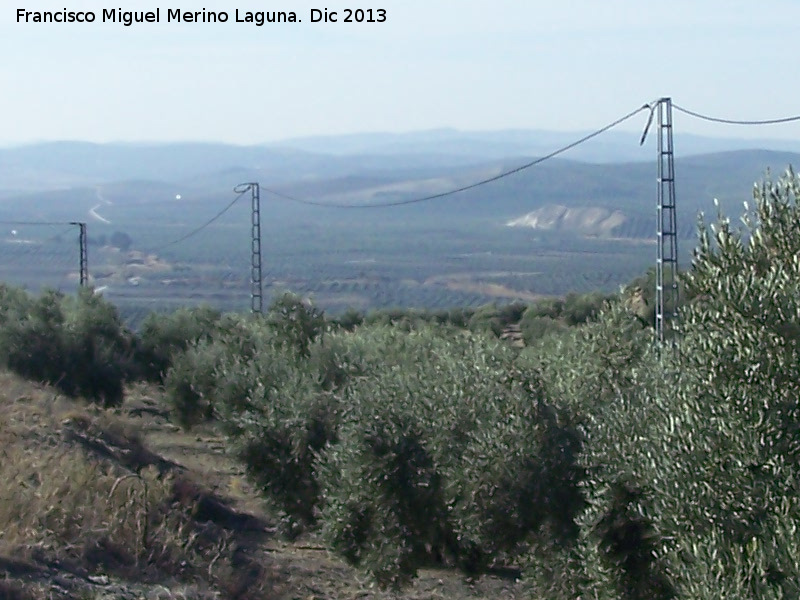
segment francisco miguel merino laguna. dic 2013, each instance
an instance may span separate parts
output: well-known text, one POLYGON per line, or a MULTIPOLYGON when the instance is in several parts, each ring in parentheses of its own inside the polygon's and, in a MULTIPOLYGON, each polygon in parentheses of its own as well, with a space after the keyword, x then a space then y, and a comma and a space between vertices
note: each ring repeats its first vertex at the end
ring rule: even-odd
MULTIPOLYGON (((142 23, 162 23, 162 13, 167 23, 248 23, 261 26, 267 23, 297 23, 302 21, 294 11, 242 11, 236 9, 232 19, 227 11, 189 11, 178 9, 167 9, 162 12, 160 8, 150 11, 130 11, 119 8, 113 9, 103 9, 101 13, 90 11, 72 11, 65 8, 61 11, 33 11, 22 9, 16 9, 16 23, 85 23, 104 22, 119 23, 127 27, 142 23)), ((386 9, 346 9, 339 11, 330 11, 326 9, 310 9, 309 21, 313 23, 382 23, 386 21, 386 9)))

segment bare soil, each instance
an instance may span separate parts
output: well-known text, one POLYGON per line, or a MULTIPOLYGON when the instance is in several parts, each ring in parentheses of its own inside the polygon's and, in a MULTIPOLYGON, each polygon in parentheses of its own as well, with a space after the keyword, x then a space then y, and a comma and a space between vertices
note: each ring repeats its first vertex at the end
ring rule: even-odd
POLYGON ((56 429, 46 435, 54 443, 80 445, 98 460, 117 461, 123 468, 136 470, 135 460, 161 471, 179 474, 182 483, 177 492, 178 500, 192 502, 194 518, 212 520, 219 531, 229 531, 240 559, 231 563, 240 570, 229 579, 239 583, 241 589, 181 585, 175 578, 143 582, 96 570, 76 569, 28 554, 23 558, 8 554, 0 543, 0 600, 52 598, 121 599, 187 599, 226 598, 313 600, 351 599, 355 600, 512 599, 528 597, 522 584, 512 578, 486 577, 471 582, 452 570, 425 570, 409 589, 401 591, 379 590, 366 574, 356 571, 326 549, 312 533, 290 542, 280 538, 277 520, 248 481, 241 466, 226 453, 224 437, 211 425, 187 432, 172 423, 158 387, 138 385, 129 389, 124 405, 114 409, 85 408, 43 386, 34 386, 12 376, 0 374, 2 406, 8 418, 0 427, 12 422, 33 429, 44 427, 56 429), (96 423, 115 423, 109 431, 97 428, 96 423), (259 579, 259 586, 250 585, 247 577, 259 579))

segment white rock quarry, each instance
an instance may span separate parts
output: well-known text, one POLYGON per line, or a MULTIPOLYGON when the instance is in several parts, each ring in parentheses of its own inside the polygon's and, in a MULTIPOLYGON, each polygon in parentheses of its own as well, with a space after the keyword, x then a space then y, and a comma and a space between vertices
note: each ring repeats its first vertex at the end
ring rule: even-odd
POLYGON ((508 227, 528 227, 539 230, 568 231, 584 235, 601 236, 612 236, 614 230, 625 222, 627 218, 625 214, 617 210, 613 211, 602 207, 577 207, 571 208, 561 205, 547 205, 506 223, 508 227))

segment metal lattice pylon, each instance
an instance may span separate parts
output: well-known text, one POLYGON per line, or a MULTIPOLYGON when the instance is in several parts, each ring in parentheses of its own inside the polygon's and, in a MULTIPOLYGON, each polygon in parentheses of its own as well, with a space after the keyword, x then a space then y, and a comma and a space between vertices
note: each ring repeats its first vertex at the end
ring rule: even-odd
POLYGON ((263 312, 263 300, 261 238, 260 199, 260 185, 256 182, 239 184, 234 188, 234 192, 242 195, 250 191, 251 197, 251 312, 259 314, 263 312))
POLYGON ((656 288, 656 306, 655 325, 657 342, 662 345, 674 343, 673 332, 673 322, 678 303, 678 254, 674 158, 673 139, 672 106, 671 98, 661 98, 657 104, 658 126, 658 166, 657 237, 656 288))
POLYGON ((87 226, 85 222, 70 222, 71 225, 75 225, 79 227, 79 267, 80 287, 86 287, 89 285, 88 262, 88 245, 87 226))
POLYGON ((258 183, 250 183, 251 197, 251 309, 253 313, 263 313, 263 295, 261 255, 261 233, 260 210, 260 187, 258 183))

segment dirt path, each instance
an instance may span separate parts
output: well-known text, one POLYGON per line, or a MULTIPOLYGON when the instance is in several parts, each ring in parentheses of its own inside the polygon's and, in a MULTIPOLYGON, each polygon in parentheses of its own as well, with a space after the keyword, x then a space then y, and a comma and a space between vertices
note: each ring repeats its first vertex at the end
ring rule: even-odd
MULTIPOLYGON (((357 571, 326 550, 320 540, 312 534, 291 542, 283 541, 274 530, 251 551, 252 558, 273 570, 282 590, 283 598, 295 600, 433 600, 438 599, 467 600, 512 600, 527 598, 523 585, 512 580, 486 576, 477 582, 468 582, 459 574, 450 570, 423 570, 412 587, 402 592, 383 591, 376 588, 366 575, 357 571)), ((225 450, 225 438, 212 427, 203 427, 191 432, 185 432, 157 414, 165 409, 154 395, 145 395, 126 408, 140 415, 132 418, 142 425, 146 445, 156 453, 183 466, 196 481, 201 481, 216 493, 231 501, 232 507, 274 524, 275 518, 247 480, 243 469, 225 450)))
POLYGON ((106 205, 111 205, 112 203, 102 196, 99 185, 95 191, 97 198, 100 202, 94 206, 88 211, 90 216, 94 219, 105 224, 111 224, 111 221, 103 217, 96 212, 101 206, 106 205))

